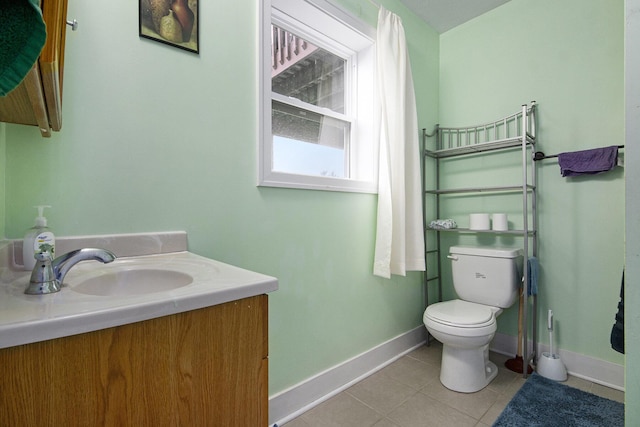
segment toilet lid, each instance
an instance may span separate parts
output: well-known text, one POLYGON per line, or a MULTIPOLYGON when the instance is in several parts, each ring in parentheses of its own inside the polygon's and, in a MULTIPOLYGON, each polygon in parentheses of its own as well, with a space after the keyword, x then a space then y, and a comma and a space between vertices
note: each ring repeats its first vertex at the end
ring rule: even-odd
POLYGON ((446 324, 473 327, 483 326, 492 322, 494 318, 493 311, 487 306, 482 305, 460 300, 454 300, 430 305, 427 309, 427 315, 435 320, 446 324))

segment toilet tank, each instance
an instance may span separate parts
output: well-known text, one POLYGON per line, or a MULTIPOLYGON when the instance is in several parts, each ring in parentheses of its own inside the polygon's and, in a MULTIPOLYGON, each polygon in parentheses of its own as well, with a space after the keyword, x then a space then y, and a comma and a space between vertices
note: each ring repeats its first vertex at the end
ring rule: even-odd
POLYGON ((502 308, 510 307, 517 298, 522 279, 522 271, 523 259, 522 250, 518 249, 455 246, 450 248, 450 256, 454 288, 459 298, 466 301, 502 308))

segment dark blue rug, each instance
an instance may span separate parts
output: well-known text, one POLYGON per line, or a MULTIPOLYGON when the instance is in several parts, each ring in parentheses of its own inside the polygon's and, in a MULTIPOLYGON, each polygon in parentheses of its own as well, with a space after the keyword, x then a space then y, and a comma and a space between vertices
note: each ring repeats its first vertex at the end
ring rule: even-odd
POLYGON ((495 427, 550 426, 605 427, 624 426, 624 404, 597 396, 562 384, 533 373, 509 403, 493 425, 495 427))

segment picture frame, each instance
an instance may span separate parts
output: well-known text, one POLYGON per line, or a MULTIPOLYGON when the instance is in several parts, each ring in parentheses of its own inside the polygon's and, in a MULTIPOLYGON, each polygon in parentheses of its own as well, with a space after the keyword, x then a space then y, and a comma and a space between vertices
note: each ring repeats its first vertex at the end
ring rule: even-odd
POLYGON ((139 0, 139 37, 148 39, 198 54, 199 50, 199 11, 198 0, 139 0))

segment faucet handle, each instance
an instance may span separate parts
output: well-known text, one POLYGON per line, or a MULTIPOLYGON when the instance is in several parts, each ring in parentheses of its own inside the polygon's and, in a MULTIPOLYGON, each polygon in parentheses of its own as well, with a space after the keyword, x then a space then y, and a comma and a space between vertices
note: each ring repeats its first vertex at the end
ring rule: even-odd
POLYGON ((52 254, 47 250, 34 254, 34 258, 36 259, 36 263, 30 277, 30 281, 25 291, 26 294, 42 294, 60 291, 60 285, 55 279, 55 275, 52 263, 52 254))

